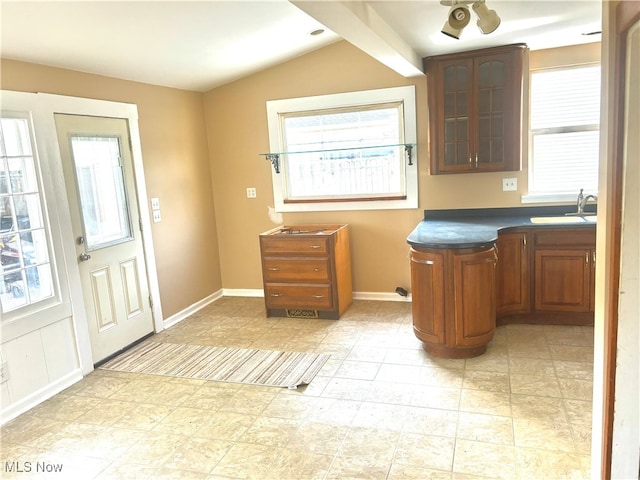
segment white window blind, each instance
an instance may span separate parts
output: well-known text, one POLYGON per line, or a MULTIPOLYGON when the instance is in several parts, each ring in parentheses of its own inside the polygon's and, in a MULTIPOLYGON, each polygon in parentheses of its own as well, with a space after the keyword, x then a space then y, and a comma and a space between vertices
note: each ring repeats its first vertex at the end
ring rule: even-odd
POLYGON ((531 74, 530 121, 531 148, 529 182, 529 194, 551 194, 576 193, 582 188, 587 192, 596 194, 598 185, 600 93, 600 65, 536 71, 531 74))

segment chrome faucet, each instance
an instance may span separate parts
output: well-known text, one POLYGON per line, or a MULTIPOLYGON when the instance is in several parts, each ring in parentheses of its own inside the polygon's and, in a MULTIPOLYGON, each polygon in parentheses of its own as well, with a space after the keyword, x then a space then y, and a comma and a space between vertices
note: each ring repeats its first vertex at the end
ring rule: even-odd
POLYGON ((580 215, 584 214, 584 209, 588 202, 590 198, 596 202, 597 202, 597 197, 596 195, 592 195, 590 194, 585 196, 583 193, 583 189, 580 189, 580 191, 577 198, 577 214, 580 215))

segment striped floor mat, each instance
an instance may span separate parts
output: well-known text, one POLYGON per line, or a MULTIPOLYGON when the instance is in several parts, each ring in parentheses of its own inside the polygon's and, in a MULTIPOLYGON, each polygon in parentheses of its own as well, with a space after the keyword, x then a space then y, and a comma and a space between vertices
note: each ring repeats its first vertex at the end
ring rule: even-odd
POLYGON ((218 347, 145 341, 102 365, 99 369, 209 380, 239 383, 292 388, 309 383, 329 358, 330 354, 322 354, 218 347))

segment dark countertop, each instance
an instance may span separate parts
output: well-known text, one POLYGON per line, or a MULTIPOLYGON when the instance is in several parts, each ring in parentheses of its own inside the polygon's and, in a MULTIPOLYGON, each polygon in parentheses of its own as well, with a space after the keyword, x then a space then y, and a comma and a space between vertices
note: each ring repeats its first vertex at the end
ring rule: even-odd
POLYGON ((571 220, 575 215, 570 216, 565 214, 576 212, 576 205, 564 206, 526 207, 475 209, 441 210, 424 210, 424 218, 408 236, 407 241, 410 245, 420 248, 476 248, 490 246, 496 242, 499 232, 506 229, 513 229, 525 227, 530 228, 568 227, 575 228, 595 228, 595 205, 589 205, 584 217, 590 220, 575 223, 571 220), (566 216, 567 222, 561 220, 548 223, 533 223, 530 218, 543 217, 561 217, 566 216))

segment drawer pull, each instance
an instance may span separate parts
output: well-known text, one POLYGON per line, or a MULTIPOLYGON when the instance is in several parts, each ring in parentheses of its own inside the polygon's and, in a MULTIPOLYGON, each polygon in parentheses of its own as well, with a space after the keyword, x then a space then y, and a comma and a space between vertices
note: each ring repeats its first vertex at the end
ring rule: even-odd
POLYGON ((313 269, 314 272, 318 272, 320 269, 316 267, 314 268, 313 269))
POLYGON ((278 267, 269 267, 268 270, 271 271, 278 271, 281 269, 278 267))
POLYGON ((284 295, 280 293, 279 293, 271 293, 270 296, 273 297, 280 297, 284 295))
POLYGON ((325 298, 325 296, 323 295, 312 295, 312 297, 317 299, 321 298, 325 298))
POLYGON ((314 249, 318 249, 321 248, 321 245, 311 245, 310 248, 314 249))

